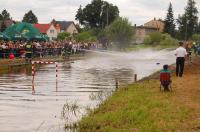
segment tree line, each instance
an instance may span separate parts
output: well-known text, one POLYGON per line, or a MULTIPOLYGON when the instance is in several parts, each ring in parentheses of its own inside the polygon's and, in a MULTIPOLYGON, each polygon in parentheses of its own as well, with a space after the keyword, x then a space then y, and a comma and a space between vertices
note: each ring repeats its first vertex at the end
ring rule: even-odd
MULTIPOLYGON (((22 20, 22 22, 25 22, 34 24, 38 23, 38 21, 37 17, 32 11, 31 9, 29 12, 28 10, 27 14, 26 12, 22 20)), ((0 29, 1 27, 1 31, 4 31, 6 28, 6 26, 4 22, 7 20, 12 20, 12 18, 9 12, 5 9, 4 9, 0 15, 0 21, 2 21, 1 25, 0 29)))
MULTIPOLYGON (((110 40, 111 42, 122 43, 127 46, 126 44, 132 41, 135 35, 133 35, 135 31, 132 25, 128 19, 119 16, 119 10, 117 6, 113 4, 103 0, 93 0, 84 7, 80 6, 77 10, 75 18, 79 23, 81 25, 80 32, 86 32, 82 36, 90 34, 97 37, 98 40, 102 40, 102 42, 107 42, 104 40, 110 40)), ((198 20, 198 11, 197 6, 195 0, 188 0, 184 13, 179 15, 177 19, 174 18, 174 15, 172 3, 169 4, 169 7, 164 21, 165 25, 164 32, 170 35, 171 37, 182 40, 190 40, 194 35, 196 39, 199 37, 195 34, 200 34, 200 23, 198 20)), ((30 23, 38 23, 38 20, 35 14, 31 10, 25 14, 22 21, 30 23)), ((4 9, 0 15, 0 20, 4 21, 7 20, 12 19, 9 13, 4 9)), ((5 30, 5 26, 3 23, 1 29, 5 30)), ((83 38, 85 37, 80 37, 83 38)))
MULTIPOLYGON (((126 43, 132 39, 133 38, 131 34, 131 33, 135 32, 133 27, 128 20, 129 19, 120 18, 119 13, 118 7, 113 5, 112 4, 102 0, 92 0, 92 2, 84 7, 84 9, 81 5, 77 11, 76 18, 76 20, 86 29, 93 30, 95 29, 97 37, 103 37, 102 33, 112 41, 116 41, 122 43, 126 43)), ((176 20, 174 17, 173 7, 171 2, 169 3, 169 7, 165 18, 166 19, 162 21, 165 23, 164 32, 165 33, 170 34, 168 35, 164 35, 163 39, 164 38, 168 38, 164 41, 169 40, 173 40, 173 38, 181 40, 187 40, 191 39, 194 35, 196 39, 199 33, 200 35, 200 23, 198 20, 198 11, 197 6, 195 0, 188 0, 185 10, 183 14, 179 14, 178 18, 176 20)), ((150 36, 153 38, 158 38, 158 34, 155 33, 150 36)))
POLYGON ((198 11, 195 0, 188 0, 187 5, 185 8, 185 12, 183 14, 179 14, 178 18, 176 19, 174 19, 174 15, 173 10, 172 3, 169 4, 169 6, 167 14, 165 20, 164 19, 165 25, 165 29, 164 31, 172 36, 172 37, 177 38, 183 40, 187 40, 192 39, 192 36, 200 33, 200 21, 198 21, 198 11))

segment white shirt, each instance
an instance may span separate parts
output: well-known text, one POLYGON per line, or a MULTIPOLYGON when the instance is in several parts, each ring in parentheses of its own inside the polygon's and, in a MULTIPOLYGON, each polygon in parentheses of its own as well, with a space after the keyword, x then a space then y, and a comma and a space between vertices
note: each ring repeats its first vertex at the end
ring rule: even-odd
POLYGON ((178 57, 185 57, 187 54, 187 52, 185 48, 181 47, 177 48, 175 51, 175 55, 178 57))

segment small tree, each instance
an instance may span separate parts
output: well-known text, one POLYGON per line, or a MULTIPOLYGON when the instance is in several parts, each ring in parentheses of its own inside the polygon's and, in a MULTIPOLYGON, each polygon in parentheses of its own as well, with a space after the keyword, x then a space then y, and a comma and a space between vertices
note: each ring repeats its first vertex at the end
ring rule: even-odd
POLYGON ((59 33, 57 37, 58 40, 65 40, 69 39, 70 35, 70 33, 66 32, 61 32, 63 33, 59 33))
POLYGON ((128 47, 130 43, 133 38, 134 34, 134 29, 131 24, 128 20, 127 18, 122 18, 120 17, 117 19, 110 25, 106 28, 106 32, 107 36, 110 40, 111 41, 115 43, 118 48, 122 49, 128 47))
POLYGON ((25 22, 34 24, 39 22, 38 21, 38 20, 36 16, 32 11, 31 9, 29 12, 25 14, 22 21, 25 22))

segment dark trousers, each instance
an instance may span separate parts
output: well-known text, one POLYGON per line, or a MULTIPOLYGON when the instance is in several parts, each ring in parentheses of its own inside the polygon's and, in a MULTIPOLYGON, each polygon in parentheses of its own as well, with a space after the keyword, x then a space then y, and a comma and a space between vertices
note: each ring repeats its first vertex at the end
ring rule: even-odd
POLYGON ((178 76, 182 77, 184 69, 184 65, 185 59, 184 57, 177 57, 176 62, 176 76, 178 76))

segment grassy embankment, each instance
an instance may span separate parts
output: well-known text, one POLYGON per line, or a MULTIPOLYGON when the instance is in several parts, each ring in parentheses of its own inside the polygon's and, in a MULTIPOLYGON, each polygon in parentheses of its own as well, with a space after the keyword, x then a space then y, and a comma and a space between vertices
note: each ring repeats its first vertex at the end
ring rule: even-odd
POLYGON ((159 74, 157 73, 139 82, 130 85, 125 88, 121 88, 104 102, 100 107, 96 109, 91 111, 88 116, 85 117, 80 121, 79 126, 80 131, 87 132, 87 131, 116 132, 120 131, 129 132, 166 132, 179 131, 183 132, 200 131, 200 97, 199 99, 200 91, 200 57, 195 58, 192 63, 187 64, 185 71, 184 77, 178 78, 173 75, 172 79, 173 81, 172 86, 174 91, 167 93, 159 91, 159 74))

